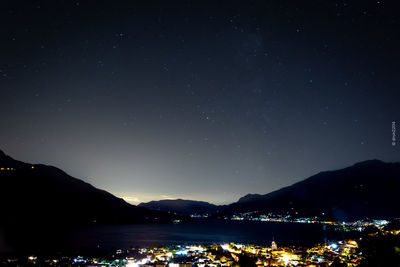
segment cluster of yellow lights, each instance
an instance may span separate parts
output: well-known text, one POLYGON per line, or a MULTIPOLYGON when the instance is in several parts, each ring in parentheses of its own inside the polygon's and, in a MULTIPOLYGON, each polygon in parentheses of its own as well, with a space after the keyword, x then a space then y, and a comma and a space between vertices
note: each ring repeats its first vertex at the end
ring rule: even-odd
MULTIPOLYGON (((16 169, 8 167, 0 167, 0 171, 15 171, 16 169)), ((36 167, 32 165, 31 168, 32 169, 34 169, 36 167)))
POLYGON ((10 167, 4 168, 6 167, 2 167, 1 166, 0 171, 7 171, 14 170, 14 168, 8 168, 10 167))
MULTIPOLYGON (((17 169, 10 167, 0 167, 0 171, 12 171, 17 169)), ((32 169, 34 169, 36 167, 32 165, 31 168, 32 169)))

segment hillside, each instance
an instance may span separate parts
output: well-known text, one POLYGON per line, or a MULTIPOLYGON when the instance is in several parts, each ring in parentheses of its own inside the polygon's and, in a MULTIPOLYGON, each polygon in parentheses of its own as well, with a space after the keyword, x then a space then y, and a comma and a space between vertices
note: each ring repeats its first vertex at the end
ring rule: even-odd
POLYGON ((174 216, 163 212, 151 211, 145 208, 132 205, 117 197, 103 190, 98 189, 83 181, 72 177, 55 167, 38 164, 28 164, 13 159, 0 151, 0 206, 2 213, 1 224, 36 224, 48 223, 65 224, 110 223, 135 223, 158 222, 167 222, 172 220, 174 216))
POLYGON ((238 202, 231 204, 224 210, 224 214, 229 214, 253 211, 283 213, 289 213, 294 216, 317 216, 330 218, 340 220, 362 218, 368 217, 373 218, 391 218, 400 217, 400 210, 395 208, 400 190, 400 163, 387 163, 377 160, 370 160, 361 162, 347 168, 331 171, 322 172, 302 181, 276 191, 264 195, 256 194, 250 194, 240 198, 238 202))

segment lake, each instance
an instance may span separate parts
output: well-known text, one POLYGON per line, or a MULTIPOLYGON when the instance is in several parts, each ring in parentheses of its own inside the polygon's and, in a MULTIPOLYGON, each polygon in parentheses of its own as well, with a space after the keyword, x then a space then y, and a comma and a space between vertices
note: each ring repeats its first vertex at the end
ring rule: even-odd
POLYGON ((273 239, 280 245, 311 245, 322 242, 339 240, 347 238, 355 234, 336 231, 319 224, 243 221, 196 219, 192 222, 179 224, 149 224, 127 225, 99 225, 68 229, 29 229, 29 231, 19 231, 17 240, 13 237, 17 233, 5 233, 9 249, 13 248, 30 250, 32 248, 44 250, 49 249, 69 250, 83 248, 99 248, 103 249, 136 247, 137 246, 157 246, 161 245, 221 243, 229 242, 264 245, 269 245, 273 239))

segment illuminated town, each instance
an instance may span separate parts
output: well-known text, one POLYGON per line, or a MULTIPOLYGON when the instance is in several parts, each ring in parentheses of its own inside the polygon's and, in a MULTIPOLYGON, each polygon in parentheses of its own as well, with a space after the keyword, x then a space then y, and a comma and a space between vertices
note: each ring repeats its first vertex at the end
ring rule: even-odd
POLYGON ((3 259, 0 264, 6 266, 118 266, 138 267, 143 266, 305 266, 309 267, 326 266, 359 266, 367 257, 360 246, 363 238, 375 240, 379 238, 400 238, 400 229, 396 223, 397 228, 381 226, 376 232, 365 233, 363 237, 335 242, 329 242, 311 247, 285 246, 281 247, 274 240, 269 246, 259 246, 255 245, 227 243, 223 244, 195 245, 178 245, 159 247, 137 247, 124 250, 120 249, 115 250, 102 257, 69 256, 57 257, 42 257, 33 255, 23 258, 13 258, 3 259))
POLYGON ((293 217, 287 214, 285 215, 281 215, 272 213, 264 214, 256 216, 254 212, 249 212, 236 215, 224 219, 239 220, 239 221, 246 220, 256 221, 271 222, 283 222, 298 223, 319 224, 331 226, 336 230, 343 231, 357 231, 361 232, 368 227, 375 227, 379 228, 390 223, 386 220, 371 220, 369 219, 343 222, 325 220, 318 217, 319 216, 309 217, 293 217))

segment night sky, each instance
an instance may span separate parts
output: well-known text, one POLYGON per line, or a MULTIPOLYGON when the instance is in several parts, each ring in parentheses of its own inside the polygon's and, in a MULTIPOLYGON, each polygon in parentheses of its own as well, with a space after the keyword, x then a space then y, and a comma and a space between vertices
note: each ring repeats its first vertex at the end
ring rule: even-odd
POLYGON ((0 2, 1 36, 0 49, 0 149, 14 158, 28 162, 54 165, 72 175, 134 203, 165 198, 182 198, 203 200, 215 203, 229 203, 248 193, 267 193, 301 180, 320 171, 345 167, 364 160, 377 158, 386 161, 400 161, 399 144, 392 146, 392 121, 400 122, 400 22, 397 1, 270 0, 256 1, 13 1, 0 2))

